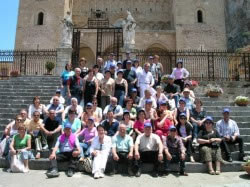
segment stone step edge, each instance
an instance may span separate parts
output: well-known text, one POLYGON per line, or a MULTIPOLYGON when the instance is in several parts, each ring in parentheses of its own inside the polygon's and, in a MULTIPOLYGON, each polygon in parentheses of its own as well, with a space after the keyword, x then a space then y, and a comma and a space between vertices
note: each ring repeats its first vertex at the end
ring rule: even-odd
MULTIPOLYGON (((186 162, 186 172, 191 173, 207 173, 207 166, 205 163, 201 163, 197 162, 196 163, 186 162)), ((40 159, 38 160, 30 160, 29 162, 29 166, 31 170, 48 170, 50 167, 50 161, 47 159, 40 159)), ((226 163, 221 165, 222 169, 220 170, 223 172, 236 172, 243 171, 243 167, 242 166, 245 162, 235 161, 231 163, 226 163)), ((153 164, 144 164, 142 168, 142 172, 145 173, 149 172, 153 170, 153 164)), ((68 169, 67 168, 68 162, 64 162, 62 163, 58 163, 59 169, 60 171, 64 171, 68 169)), ((9 165, 5 159, 1 158, 0 159, 0 168, 7 168, 10 166, 9 165)), ((179 168, 178 164, 171 164, 170 170, 174 171, 178 171, 180 169, 179 168)), ((78 164, 77 170, 80 171, 84 171, 82 165, 78 164)), ((107 166, 107 170, 109 170, 110 163, 108 161, 107 166)))

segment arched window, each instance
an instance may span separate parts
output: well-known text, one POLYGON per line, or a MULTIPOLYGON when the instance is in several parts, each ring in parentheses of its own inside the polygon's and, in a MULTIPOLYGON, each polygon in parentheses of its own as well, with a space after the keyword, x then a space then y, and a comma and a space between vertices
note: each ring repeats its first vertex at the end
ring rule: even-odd
POLYGON ((37 25, 43 25, 44 23, 44 14, 45 13, 41 12, 38 14, 37 25))
POLYGON ((197 13, 197 19, 198 23, 203 23, 203 12, 200 10, 198 10, 197 13))

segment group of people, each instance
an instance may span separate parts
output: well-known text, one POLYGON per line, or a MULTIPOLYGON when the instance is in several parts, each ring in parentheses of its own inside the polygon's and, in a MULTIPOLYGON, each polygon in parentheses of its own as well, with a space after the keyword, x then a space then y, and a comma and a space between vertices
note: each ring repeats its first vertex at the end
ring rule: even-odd
POLYGON ((219 175, 221 171, 220 164, 223 160, 221 150, 225 152, 228 161, 232 162, 229 144, 239 143, 240 159, 244 158, 243 142, 236 122, 230 119, 230 111, 227 107, 222 112, 223 118, 215 124, 211 116, 207 116, 201 100, 197 98, 191 88, 192 86, 188 80, 189 73, 183 66, 183 61, 179 60, 171 75, 164 75, 163 67, 159 60, 159 56, 150 56, 142 69, 139 60, 131 60, 128 52, 127 59, 122 62, 114 61, 114 54, 110 54, 109 59, 104 63, 102 58, 98 58, 92 69, 86 68, 86 61, 83 57, 79 62, 79 66, 72 72, 71 64, 67 64, 61 78, 61 87, 52 98, 49 105, 43 105, 39 97, 34 97, 33 102, 29 107, 28 112, 22 109, 15 120, 8 124, 5 130, 6 145, 4 155, 10 160, 13 155, 19 154, 25 166, 25 171, 28 171, 28 159, 34 158, 31 149, 35 150, 35 159, 40 159, 42 150, 49 149, 50 153, 51 169, 45 174, 49 177, 59 177, 57 162, 69 161, 67 175, 72 178, 79 162, 86 163, 91 162, 91 171, 95 179, 104 177, 106 165, 110 162, 111 174, 119 172, 119 164, 126 163, 129 175, 140 177, 142 163, 150 163, 154 165, 153 176, 157 177, 161 171, 159 166, 164 165, 164 173, 170 173, 169 165, 173 162, 179 163, 180 175, 188 176, 185 170, 185 160, 195 162, 194 155, 194 148, 199 147, 201 161, 207 163, 209 173, 219 175), (214 170, 212 162, 216 162, 214 170))

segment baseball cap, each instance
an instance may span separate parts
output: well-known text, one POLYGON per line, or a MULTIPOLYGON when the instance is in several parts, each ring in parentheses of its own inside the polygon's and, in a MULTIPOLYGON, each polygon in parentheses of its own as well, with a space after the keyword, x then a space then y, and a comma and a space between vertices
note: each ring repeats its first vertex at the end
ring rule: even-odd
POLYGON ((70 123, 66 123, 64 126, 64 130, 66 128, 70 128, 70 130, 72 125, 70 123))
POLYGON ((132 64, 132 61, 131 60, 127 60, 126 64, 127 63, 128 64, 132 64))
POLYGON ((183 92, 189 92, 191 91, 187 88, 184 88, 183 92))
POLYGON ((137 92, 137 89, 136 88, 132 88, 131 91, 132 92, 137 92))
POLYGON ((127 110, 125 110, 124 109, 123 114, 129 114, 131 113, 127 110))
POLYGON ((93 117, 90 117, 87 119, 93 122, 95 121, 93 117))
POLYGON ((152 103, 152 100, 150 99, 146 99, 145 103, 147 104, 152 103))
POLYGON ((92 107, 93 105, 93 104, 89 102, 85 105, 88 107, 92 107))
POLYGON ((124 73, 123 70, 121 70, 121 69, 117 71, 117 74, 122 73, 124 73))
POLYGON ((119 60, 117 63, 118 66, 118 64, 122 64, 121 60, 120 62, 119 60))
POLYGON ((187 118, 186 114, 185 113, 181 113, 179 116, 180 118, 183 117, 187 118))
POLYGON ((227 113, 225 112, 230 113, 230 109, 228 108, 224 108, 223 111, 223 113, 227 113))
POLYGON ((205 121, 209 121, 213 122, 213 118, 210 116, 208 116, 206 117, 204 123, 205 121))
POLYGON ((162 100, 158 103, 161 105, 167 105, 167 101, 166 100, 162 100))
POLYGON ((150 122, 146 122, 145 124, 144 122, 144 127, 152 127, 152 124, 150 122))
POLYGON ((180 98, 179 100, 179 104, 181 101, 186 103, 185 99, 184 98, 180 98))
POLYGON ((172 131, 176 131, 177 130, 175 126, 173 125, 169 127, 169 130, 172 131))

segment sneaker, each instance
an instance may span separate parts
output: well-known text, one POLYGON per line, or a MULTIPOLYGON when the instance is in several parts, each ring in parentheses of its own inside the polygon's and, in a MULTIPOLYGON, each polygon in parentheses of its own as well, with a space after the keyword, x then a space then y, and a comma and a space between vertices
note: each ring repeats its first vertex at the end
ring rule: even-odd
POLYGON ((153 171, 152 176, 152 177, 157 178, 159 175, 157 171, 153 171))
POLYGON ((46 145, 42 147, 42 150, 47 150, 48 149, 48 145, 46 145))
POLYGON ((60 174, 59 173, 57 169, 52 169, 52 170, 46 173, 46 176, 49 178, 59 177, 60 174))
POLYGON ((94 179, 98 179, 100 177, 99 172, 95 172, 94 175, 94 179))
POLYGON ((72 177, 74 174, 74 170, 73 169, 69 169, 66 174, 68 177, 72 177))
POLYGON ((188 176, 188 174, 186 172, 182 171, 179 173, 181 176, 188 176))
POLYGON ((104 176, 105 176, 103 172, 100 172, 99 174, 99 178, 104 178, 104 176))
POLYGON ((136 177, 140 177, 141 175, 141 169, 139 168, 136 173, 135 175, 136 177))

